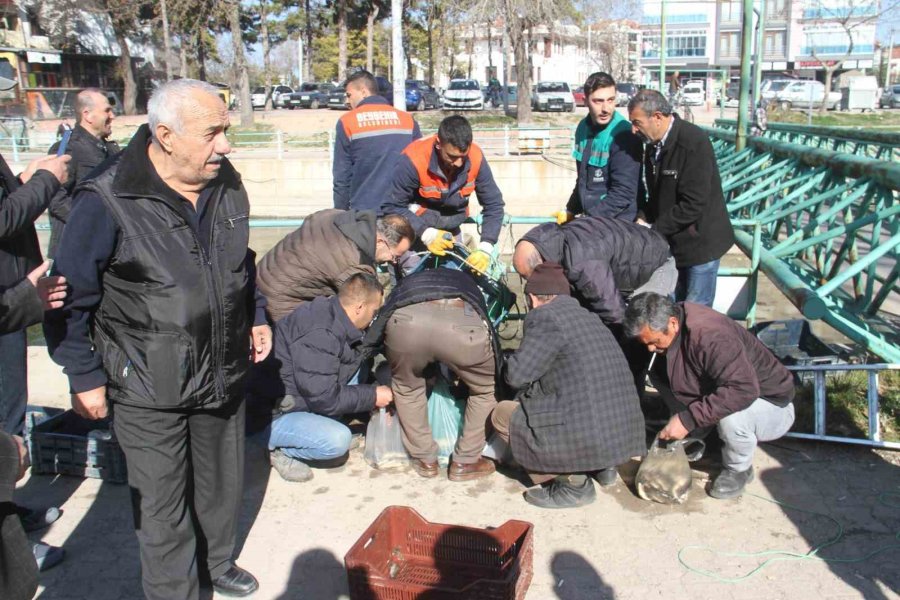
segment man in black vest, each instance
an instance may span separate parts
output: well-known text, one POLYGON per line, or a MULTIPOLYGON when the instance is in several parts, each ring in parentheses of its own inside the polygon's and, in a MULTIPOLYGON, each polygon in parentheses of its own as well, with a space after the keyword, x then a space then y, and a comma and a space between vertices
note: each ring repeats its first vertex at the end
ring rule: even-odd
POLYGON ((126 458, 140 546, 144 594, 151 600, 199 598, 199 569, 207 570, 214 589, 219 593, 244 597, 259 588, 254 577, 234 564, 235 532, 242 491, 244 427, 243 383, 251 360, 259 363, 271 349, 271 331, 265 322, 264 301, 254 288, 254 253, 249 250, 249 201, 239 175, 225 157, 232 149, 224 134, 229 125, 228 112, 215 87, 196 80, 180 79, 161 86, 149 100, 148 124, 140 127, 125 150, 101 172, 82 183, 56 259, 59 272, 69 281, 71 293, 58 317, 46 327, 51 356, 68 374, 74 411, 92 420, 107 415, 109 399, 115 410, 115 432, 126 458))
POLYGON ((391 384, 394 401, 401 427, 403 444, 412 458, 412 466, 420 476, 430 478, 438 475, 438 448, 428 421, 425 371, 432 363, 439 362, 450 368, 466 385, 469 391, 463 426, 449 465, 448 478, 452 481, 466 481, 487 476, 495 471, 494 463, 480 456, 485 445, 485 424, 496 404, 495 391, 499 345, 489 321, 483 295, 470 274, 445 268, 435 268, 416 273, 402 278, 366 335, 366 346, 375 346, 384 338, 385 354, 391 369, 391 384))
MULTIPOLYGON (((120 149, 117 143, 108 139, 112 131, 112 124, 114 117, 113 108, 104 92, 96 88, 87 88, 77 94, 74 107, 76 122, 64 152, 72 157, 69 169, 70 176, 61 189, 54 197, 49 207, 51 235, 48 251, 49 256, 54 257, 66 222, 71 209, 74 187, 107 158, 118 153, 120 149)), ((55 142, 48 152, 56 156, 61 142, 55 142)))

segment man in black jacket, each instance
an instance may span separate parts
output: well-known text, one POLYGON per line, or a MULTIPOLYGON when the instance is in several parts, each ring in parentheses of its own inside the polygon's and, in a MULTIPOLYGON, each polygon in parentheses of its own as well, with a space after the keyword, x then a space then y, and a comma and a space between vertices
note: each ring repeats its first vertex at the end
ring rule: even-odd
POLYGON ((362 348, 363 333, 382 304, 384 289, 373 274, 357 272, 342 283, 336 296, 328 298, 320 296, 310 302, 302 304, 289 315, 276 323, 274 338, 274 360, 280 372, 283 396, 277 406, 269 437, 270 461, 284 480, 297 482, 308 481, 314 476, 307 462, 333 461, 347 455, 352 437, 348 427, 336 419, 343 415, 368 412, 389 405, 393 397, 390 387, 359 383, 360 369, 365 358, 362 348))
POLYGON ((700 128, 677 117, 666 99, 658 91, 646 89, 635 95, 627 106, 634 131, 645 141, 644 173, 649 196, 647 202, 639 206, 638 223, 648 224, 668 239, 679 271, 677 299, 712 306, 715 295, 717 273, 720 259, 734 243, 734 237, 726 207, 716 160, 709 138, 700 128))
POLYGON ((526 233, 516 245, 513 262, 518 273, 527 280, 536 266, 546 261, 561 264, 577 298, 585 308, 597 314, 607 326, 619 325, 623 317, 626 301, 631 295, 647 291, 669 294, 674 290, 677 274, 668 244, 663 236, 644 227, 618 219, 603 217, 582 217, 564 225, 552 223, 541 224, 526 233))
MULTIPOLYGON (((76 124, 68 141, 65 153, 72 157, 69 177, 49 205, 51 232, 48 255, 54 258, 65 223, 71 210, 72 196, 75 186, 107 158, 118 153, 120 149, 117 143, 108 139, 112 132, 111 126, 115 117, 112 106, 104 92, 96 88, 88 88, 77 93, 74 105, 76 124)), ((49 154, 56 155, 61 142, 57 142, 49 149, 49 154)))
POLYGON ((144 593, 149 600, 197 599, 200 593, 198 568, 207 571, 215 591, 230 595, 249 595, 259 587, 254 577, 234 564, 235 536, 242 489, 244 446, 244 385, 249 363, 263 360, 271 348, 271 332, 265 320, 263 297, 254 294, 254 254, 249 248, 249 201, 239 175, 225 157, 232 150, 224 132, 230 124, 227 109, 214 86, 199 81, 179 78, 158 88, 148 103, 148 125, 140 126, 126 149, 94 176, 82 182, 60 248, 56 265, 71 287, 65 306, 46 328, 51 355, 69 377, 74 411, 89 419, 105 417, 108 398, 115 406, 115 433, 126 457, 141 556, 144 593))

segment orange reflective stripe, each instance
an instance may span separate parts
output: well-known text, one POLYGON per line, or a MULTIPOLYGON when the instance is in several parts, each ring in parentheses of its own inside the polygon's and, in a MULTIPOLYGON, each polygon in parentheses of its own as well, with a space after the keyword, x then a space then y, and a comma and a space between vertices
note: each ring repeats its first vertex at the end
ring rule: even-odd
MULTIPOLYGON (((426 138, 422 138, 413 142, 406 147, 403 152, 410 160, 416 170, 420 184, 419 189, 419 195, 423 198, 437 200, 442 199, 442 193, 448 190, 447 182, 442 178, 432 173, 429 169, 431 158, 434 151, 434 144, 437 136, 433 135, 426 138)), ((467 155, 470 164, 466 182, 460 190, 460 195, 467 199, 475 190, 475 183, 483 161, 483 153, 479 146, 473 142, 467 155)))
POLYGON ((349 139, 401 133, 407 133, 412 135, 415 125, 413 118, 407 113, 385 105, 362 105, 342 116, 340 120, 346 134, 349 139))

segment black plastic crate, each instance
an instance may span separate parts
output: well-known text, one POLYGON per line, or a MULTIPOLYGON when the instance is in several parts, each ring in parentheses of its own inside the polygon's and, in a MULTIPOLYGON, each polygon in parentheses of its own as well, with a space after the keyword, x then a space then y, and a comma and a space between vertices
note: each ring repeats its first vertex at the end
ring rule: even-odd
MULTIPOLYGON (((759 323, 753 330, 758 339, 784 364, 790 366, 804 366, 846 364, 839 352, 813 334, 807 321, 802 319, 792 319, 759 323)), ((800 371, 795 373, 796 378, 801 382, 811 382, 814 378, 814 371, 800 371)))
POLYGON ((115 483, 125 483, 127 479, 125 456, 111 431, 109 419, 93 421, 82 418, 70 409, 40 422, 36 422, 36 415, 29 414, 30 433, 29 446, 31 452, 32 474, 62 474, 96 478, 115 483), (95 430, 101 433, 91 435, 95 430))

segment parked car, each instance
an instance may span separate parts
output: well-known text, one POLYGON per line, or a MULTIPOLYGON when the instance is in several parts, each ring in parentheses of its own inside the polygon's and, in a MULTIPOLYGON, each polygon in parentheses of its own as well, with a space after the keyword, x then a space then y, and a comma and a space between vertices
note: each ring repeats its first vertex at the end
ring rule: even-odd
POLYGON ((376 76, 375 78, 379 95, 386 99, 388 104, 393 104, 393 87, 391 82, 386 78, 382 76, 376 76))
POLYGON ((788 110, 792 108, 819 108, 824 103, 828 110, 837 110, 840 106, 842 94, 838 92, 826 92, 824 84, 818 81, 808 80, 793 81, 775 96, 775 101, 778 107, 783 110, 788 110))
POLYGON ((406 88, 406 104, 407 110, 413 110, 422 111, 431 108, 439 108, 441 104, 441 100, 439 94, 426 82, 422 80, 408 80, 405 82, 406 88))
MULTIPOLYGON (((739 100, 740 86, 740 81, 733 81, 728 83, 725 89, 725 106, 729 107, 739 100)), ((721 89, 717 88, 716 95, 717 104, 722 105, 722 93, 721 89)))
POLYGON ((585 97, 584 90, 584 86, 577 86, 572 92, 575 103, 580 106, 584 104, 585 97))
POLYGON ((624 106, 636 95, 638 90, 635 84, 631 83, 618 83, 616 87, 617 91, 617 106, 624 106))
POLYGON ((265 107, 267 97, 266 88, 264 87, 257 87, 252 91, 251 96, 251 105, 253 109, 261 109, 265 107))
POLYGON ((301 84, 300 89, 289 95, 286 105, 292 110, 297 107, 316 109, 320 107, 324 107, 328 105, 329 94, 336 88, 332 83, 314 83, 310 82, 301 84))
MULTIPOLYGON (((761 90, 761 97, 769 102, 775 100, 776 96, 791 84, 797 81, 796 79, 771 79, 762 81, 760 88, 761 90)), ((735 84, 739 86, 739 82, 735 84)), ((734 97, 738 97, 737 93, 734 97)))
POLYGON ((336 87, 332 91, 328 96, 327 103, 328 109, 341 110, 349 110, 350 107, 346 97, 346 92, 344 87, 336 87))
POLYGON ((284 85, 278 85, 274 87, 272 94, 273 103, 273 108, 286 108, 289 95, 294 92, 291 87, 284 85))
POLYGON ((893 85, 884 89, 879 101, 879 106, 882 108, 900 108, 900 85, 893 85))
POLYGON ((689 83, 682 88, 681 93, 684 104, 689 105, 701 105, 705 102, 706 96, 704 88, 700 84, 694 83, 689 83))
POLYGON ((568 84, 564 82, 539 82, 536 87, 532 100, 532 106, 535 111, 561 111, 574 112, 575 101, 568 84))
POLYGON ((442 103, 443 110, 483 110, 485 105, 483 94, 477 81, 473 79, 455 79, 450 81, 449 85, 443 96, 442 103))

